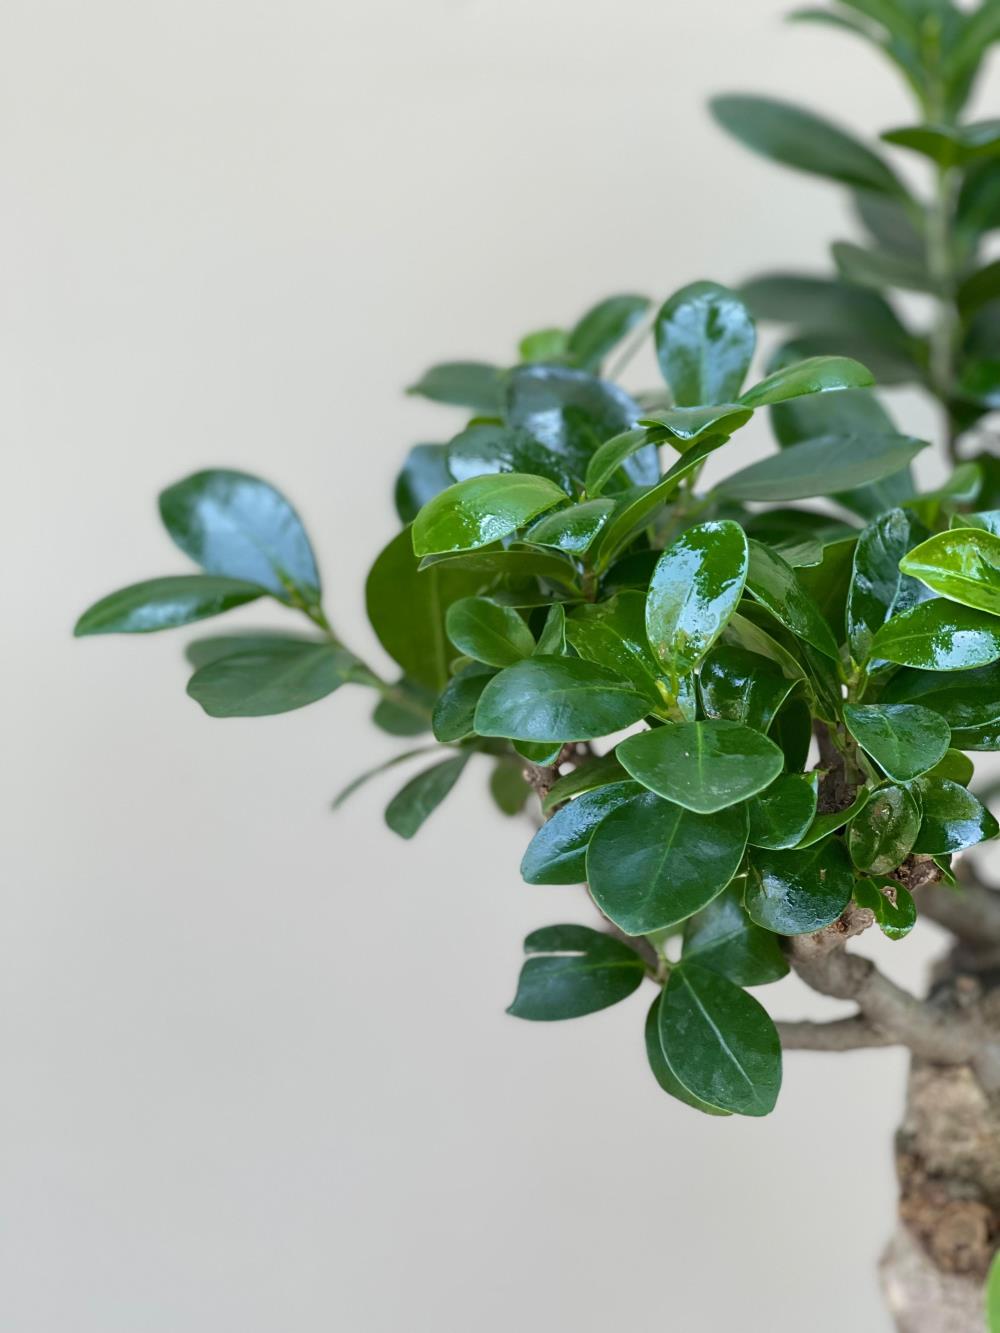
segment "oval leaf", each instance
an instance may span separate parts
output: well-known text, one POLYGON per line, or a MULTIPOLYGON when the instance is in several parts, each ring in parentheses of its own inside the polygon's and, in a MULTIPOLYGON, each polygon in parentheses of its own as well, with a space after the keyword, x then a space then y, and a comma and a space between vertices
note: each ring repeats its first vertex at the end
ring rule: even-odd
POLYGON ((695 525, 675 539, 659 558, 649 588, 646 606, 646 630, 651 647, 662 664, 675 677, 693 669, 719 636, 738 604, 746 582, 748 567, 747 537, 737 523, 725 520, 695 525))
POLYGON ((580 925, 568 924, 548 927, 532 932, 524 940, 524 948, 529 957, 521 970, 516 996, 506 1012, 516 1017, 533 1021, 555 1021, 573 1018, 599 1011, 624 999, 639 987, 646 973, 643 961, 628 945, 611 936, 580 925))
POLYGON ((498 473, 490 475, 473 477, 455 484, 432 499, 418 513, 412 528, 413 548, 417 556, 472 549, 497 541, 523 527, 539 514, 568 499, 564 490, 546 478, 525 473, 498 473))
POLYGON ((901 562, 900 570, 919 580, 935 592, 960 604, 1000 616, 1000 537, 979 528, 952 528, 937 534, 908 553, 901 562))
POLYGON ((935 671, 961 671, 989 665, 1000 658, 1000 618, 944 599, 935 599, 918 605, 886 622, 875 635, 872 644, 872 655, 906 666, 935 671))
POLYGON ((851 901, 854 879, 849 859, 842 839, 833 837, 802 850, 779 851, 755 850, 750 854, 745 904, 751 919, 761 926, 778 934, 795 935, 814 932, 835 921, 851 901))
POLYGON ((475 726, 478 734, 535 742, 557 742, 589 740, 626 728, 640 719, 649 710, 649 702, 622 678, 587 661, 568 658, 534 656, 502 671, 487 684, 476 711, 475 726))
POLYGON ((705 721, 668 725, 633 736, 617 745, 616 753, 624 768, 643 786, 670 801, 696 813, 712 814, 745 800, 768 787, 782 771, 785 758, 777 745, 759 732, 741 724, 724 721, 705 721))
POLYGON ((908 782, 935 767, 949 748, 951 736, 949 725, 941 716, 922 706, 909 704, 878 704, 874 705, 847 705, 844 709, 844 717, 847 728, 861 746, 890 778, 898 782, 908 782))
POLYGON ((708 282, 698 282, 683 288, 667 300, 658 312, 654 328, 659 363, 676 405, 683 407, 731 402, 737 398, 755 349, 756 335, 752 318, 739 297, 724 287, 708 282))
POLYGON ((459 651, 479 662, 496 667, 505 667, 533 654, 535 646, 534 637, 522 617, 514 610, 482 597, 467 597, 452 603, 446 613, 446 630, 451 641, 459 651))

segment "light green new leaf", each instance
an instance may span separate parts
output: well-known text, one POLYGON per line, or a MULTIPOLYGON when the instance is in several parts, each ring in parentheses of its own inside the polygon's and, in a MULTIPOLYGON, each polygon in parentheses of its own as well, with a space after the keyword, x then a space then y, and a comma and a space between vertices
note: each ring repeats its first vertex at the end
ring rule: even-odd
POLYGON ((515 997, 507 1012, 515 1017, 535 1021, 555 1021, 573 1018, 596 1012, 624 999, 639 987, 645 974, 645 966, 638 954, 625 943, 609 935, 581 925, 567 924, 538 929, 525 937, 524 948, 529 957, 522 968, 515 997))
POLYGON ((750 1116, 764 1116, 773 1109, 781 1086, 781 1048, 777 1030, 762 1005, 723 975, 687 961, 673 969, 662 997, 658 1016, 661 1047, 672 1071, 693 1096, 720 1109, 750 1116))
POLYGON ((1000 536, 976 527, 958 527, 936 534, 908 553, 901 562, 901 571, 921 581, 937 593, 965 606, 1000 616, 1000 536))
POLYGON ((781 774, 785 759, 779 747, 761 733, 739 723, 712 720, 667 725, 637 734, 620 743, 615 751, 624 768, 643 786, 682 807, 701 814, 712 814, 748 799, 770 785, 781 774))
POLYGON ((729 884, 739 867, 746 847, 747 825, 743 808, 709 816, 694 814, 647 791, 615 810, 600 823, 590 839, 586 860, 587 877, 592 895, 603 913, 629 935, 638 935, 675 925, 702 909, 729 884))

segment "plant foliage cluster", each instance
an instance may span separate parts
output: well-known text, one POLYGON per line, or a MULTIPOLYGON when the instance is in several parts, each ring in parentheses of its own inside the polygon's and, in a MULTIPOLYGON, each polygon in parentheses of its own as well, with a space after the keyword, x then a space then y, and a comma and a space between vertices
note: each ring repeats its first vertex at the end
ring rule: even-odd
POLYGON ((373 562, 365 587, 370 624, 400 675, 386 682, 341 641, 323 610, 320 576, 307 535, 290 504, 266 482, 235 471, 203 471, 164 491, 159 508, 169 535, 203 572, 149 580, 110 594, 81 616, 77 633, 142 632, 189 624, 265 597, 304 617, 304 633, 238 632, 194 641, 188 692, 213 717, 254 716, 301 708, 351 682, 376 691, 375 724, 409 744, 388 766, 439 750, 388 802, 388 826, 411 838, 479 756, 489 760, 492 798, 509 815, 538 793, 544 820, 525 850, 521 873, 530 885, 586 885, 608 928, 555 925, 531 933, 511 1013, 541 1022, 582 1016, 623 1000, 650 978, 656 986, 644 1033, 650 1069, 663 1090, 705 1113, 764 1115, 775 1105, 782 1073, 777 1027, 751 990, 787 973, 785 941, 834 924, 852 903, 869 908, 888 937, 903 938, 917 921, 912 867, 931 861, 947 883, 952 856, 998 833, 997 821, 970 788, 974 753, 1000 749, 1000 463, 983 420, 1000 402, 1000 263, 981 260, 984 238, 1000 226, 1000 122, 962 120, 983 52, 1000 36, 1000 3, 966 13, 938 0, 858 0, 796 16, 858 33, 897 66, 917 97, 919 122, 882 135, 884 143, 930 164, 931 189, 916 191, 881 149, 804 110, 760 97, 722 97, 713 104, 718 121, 762 155, 847 186, 866 239, 834 245, 835 275, 768 273, 735 290, 700 280, 656 306, 642 295, 613 295, 572 325, 529 333, 512 367, 469 362, 434 365, 410 391, 465 413, 457 435, 411 448, 394 487, 400 529, 373 562), (942 401, 953 470, 943 486, 920 490, 910 464, 925 443, 900 431, 871 385, 918 382, 942 401), (619 381, 633 353, 652 338, 663 385, 630 393, 619 381), (759 414, 769 417, 777 448, 761 462, 740 460, 741 431, 759 414), (759 376, 752 374, 758 319, 786 325, 788 337, 759 376), (927 327, 910 327, 895 297, 902 290, 927 296, 927 327))

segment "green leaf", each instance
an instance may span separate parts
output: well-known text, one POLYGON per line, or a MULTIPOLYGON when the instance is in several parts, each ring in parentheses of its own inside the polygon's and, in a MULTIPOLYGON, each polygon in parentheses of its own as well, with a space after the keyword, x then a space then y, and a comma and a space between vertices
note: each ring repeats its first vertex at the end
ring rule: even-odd
POLYGON ((505 756, 498 759, 491 772, 489 783, 490 793, 498 809, 504 814, 510 817, 520 814, 524 808, 531 794, 531 789, 523 775, 523 763, 516 757, 505 756))
POLYGON ((876 788, 865 807, 849 827, 848 844, 852 860, 859 869, 876 874, 886 875, 898 867, 911 852, 920 828, 922 815, 920 803, 909 788, 891 783, 886 783, 876 788))
POLYGON ((404 524, 411 523, 422 506, 453 483, 455 479, 449 470, 448 463, 449 446, 445 444, 429 443, 416 445, 411 448, 397 477, 394 489, 394 501, 400 521, 404 524))
POLYGON ((781 1048, 777 1030, 765 1010, 756 1000, 725 977, 691 962, 674 968, 662 996, 658 1017, 661 1046, 670 1067, 684 1086, 700 1100, 724 1110, 750 1116, 764 1116, 773 1109, 781 1086, 781 1048))
POLYGON ((923 809, 923 820, 913 850, 919 854, 937 855, 954 853, 996 836, 998 829, 997 821, 981 802, 961 785, 943 778, 926 776, 917 781, 923 809))
POLYGON ((469 580, 477 591, 480 584, 490 581, 496 598, 509 593, 513 595, 531 587, 531 596, 520 605, 546 604, 552 599, 545 597, 539 600, 535 578, 560 585, 565 590, 576 591, 574 568, 566 557, 545 551, 532 549, 508 549, 492 546, 486 549, 427 556, 422 558, 417 566, 420 572, 436 569, 443 573, 463 571, 485 577, 469 580))
POLYGON ((581 555, 587 551, 610 518, 616 503, 609 499, 597 498, 554 511, 541 517, 525 534, 524 540, 529 543, 552 547, 574 555, 581 555))
POLYGON ((465 407, 488 414, 496 414, 500 408, 505 371, 496 366, 479 362, 451 362, 436 365, 427 370, 418 381, 407 389, 408 394, 420 396, 441 403, 465 407))
POLYGON ((1000 1333, 1000 1254, 992 1262, 986 1284, 985 1295, 986 1315, 988 1327, 988 1333, 1000 1333))
POLYGON ((976 527, 959 527, 936 534, 907 554, 901 562, 901 571, 918 579, 937 593, 968 607, 1000 615, 1000 537, 976 527))
POLYGON ((871 879, 859 879, 855 887, 855 900, 859 906, 871 909, 883 934, 889 939, 898 940, 908 935, 917 921, 917 912, 914 900, 908 890, 894 880, 883 880, 879 883, 871 879))
POLYGON ((622 294, 606 298, 588 310, 570 331, 567 350, 575 364, 585 371, 596 372, 605 358, 643 318, 651 303, 647 297, 631 294, 622 294))
POLYGON ((746 591, 795 636, 812 645, 821 653, 836 662, 839 658, 839 650, 831 629, 796 577, 794 569, 773 549, 752 539, 749 543, 749 568, 746 581, 746 591))
POLYGON ((461 481, 442 492, 420 510, 412 527, 413 549, 417 556, 473 549, 490 544, 525 526, 539 514, 568 498, 563 490, 547 478, 520 473, 499 473, 461 481))
POLYGON ((585 490, 591 496, 599 496, 609 482, 613 480, 626 461, 639 450, 650 443, 650 432, 644 428, 638 427, 623 432, 605 441, 593 453, 587 465, 585 476, 585 490))
POLYGON ((585 882, 587 847, 596 828, 609 814, 641 793, 640 785, 629 781, 620 781, 585 792, 561 807, 536 833, 527 847, 521 863, 521 874, 526 883, 536 885, 576 884, 585 882))
POLYGON ((847 807, 842 810, 818 814, 807 832, 797 844, 795 850, 799 850, 813 846, 840 829, 849 826, 865 807, 870 797, 871 789, 863 786, 856 794, 854 801, 847 807))
POLYGON ((659 1032, 659 1010, 663 994, 659 990, 647 1014, 644 1032, 647 1057, 652 1072, 660 1087, 670 1095, 685 1104, 708 1115, 723 1117, 731 1113, 709 1105, 699 1100, 683 1085, 672 1071, 661 1046, 659 1032))
POLYGON ((181 626, 216 615, 255 600, 264 594, 264 588, 241 580, 211 575, 183 575, 147 580, 116 591, 96 602, 81 615, 73 630, 77 637, 108 633, 145 633, 181 626))
POLYGON ((663 408, 641 419, 641 424, 656 434, 658 442, 661 435, 683 452, 698 440, 710 435, 723 435, 728 437, 748 422, 753 417, 753 409, 740 403, 724 403, 696 406, 663 408))
POLYGON ((467 752, 439 763, 415 776, 393 797, 385 811, 385 822, 391 830, 406 839, 411 839, 452 790, 470 757, 467 752))
MULTIPOLYGON (((723 641, 765 658, 775 663, 789 680, 803 682, 810 689, 808 674, 800 661, 782 645, 774 635, 768 633, 748 616, 736 612, 731 618, 722 635, 723 641)), ((745 611, 752 609, 744 604, 745 611)))
POLYGON ((158 499, 161 519, 174 542, 208 573, 257 584, 281 600, 315 608, 320 602, 320 580, 312 550, 298 515, 283 495, 264 481, 241 472, 219 469, 196 473, 164 490, 158 499))
POLYGON ((942 777, 968 787, 975 774, 975 766, 972 760, 958 749, 949 748, 942 760, 929 771, 928 776, 942 777))
POLYGON ((817 808, 818 779, 814 773, 792 773, 777 779, 767 790, 749 803, 749 845, 772 850, 782 850, 796 847, 811 829, 817 808))
POLYGON ((725 520, 700 524, 686 530, 668 546, 659 558, 650 583, 646 607, 646 627, 649 643, 660 662, 675 677, 694 668, 716 640, 739 603, 747 576, 748 563, 747 538, 738 524, 725 520))
POLYGON ((535 646, 534 637, 522 617, 514 610, 482 597, 467 597, 452 603, 446 613, 446 630, 449 638, 458 650, 474 660, 495 667, 505 667, 533 654, 535 646))
POLYGON ((888 621, 877 631, 872 644, 872 655, 903 665, 926 670, 961 671, 988 665, 1000 658, 1000 620, 989 614, 941 598, 919 604, 888 621))
POLYGON ((722 481, 715 489, 716 496, 728 499, 769 502, 795 500, 846 491, 881 480, 900 470, 926 446, 926 442, 905 435, 891 434, 838 435, 830 434, 797 444, 792 448, 754 463, 722 481))
POLYGON ((1000 154, 1000 120, 993 119, 964 125, 928 124, 904 127, 884 132, 880 136, 885 142, 914 151, 943 167, 966 166, 975 161, 1000 154))
POLYGON ((847 852, 840 838, 832 837, 804 849, 778 851, 755 849, 750 852, 745 904, 752 920, 764 928, 785 935, 796 935, 814 932, 835 921, 851 901, 854 879, 847 852))
POLYGON ((567 354, 567 346, 568 336, 565 330, 555 327, 537 330, 528 334, 519 341, 518 348, 519 358, 524 362, 550 362, 564 360, 567 354))
POLYGON ((475 734, 475 711, 482 693, 489 680, 496 674, 493 669, 473 662, 459 671, 448 683, 434 705, 432 717, 433 734, 437 740, 444 743, 459 741, 475 734))
POLYGON ((889 287, 910 291, 941 295, 941 283, 929 271, 923 256, 902 255, 895 252, 868 248, 848 242, 835 242, 831 249, 840 276, 847 282, 877 290, 889 287))
POLYGON ((331 810, 336 811, 355 793, 372 779, 403 763, 436 750, 436 746, 424 746, 397 754, 365 771, 353 779, 340 790, 331 803, 331 810))
POLYGON ((481 580, 478 574, 444 564, 421 572, 413 550, 410 529, 406 528, 394 537, 375 560, 366 582, 366 603, 369 620, 383 648, 414 681, 437 692, 447 684, 449 659, 452 655, 445 631, 444 617, 448 606, 456 600, 479 590, 481 580))
POLYGON ((767 658, 736 646, 721 645, 714 648, 704 660, 700 673, 700 692, 703 709, 708 718, 741 723, 765 733, 776 714, 797 684, 785 676, 777 665, 767 658))
POLYGON ((953 729, 980 727, 1000 721, 1000 666, 995 664, 963 673, 901 670, 888 682, 883 697, 884 701, 893 703, 910 702, 919 703, 941 715, 953 729))
POLYGON ((776 936, 751 922, 742 904, 742 896, 738 885, 732 885, 698 914, 687 921, 684 932, 683 957, 685 964, 692 962, 721 974, 739 986, 754 986, 776 981, 787 975, 789 969, 776 936))
POLYGON ((373 710, 372 720, 375 725, 388 734, 400 737, 409 737, 431 731, 431 712, 435 701, 433 692, 404 676, 393 685, 393 694, 380 699, 373 710))
POLYGON ((236 638, 234 651, 200 667, 188 681, 187 692, 212 717, 255 717, 282 713, 303 707, 325 697, 349 681, 372 683, 371 675, 351 652, 337 643, 274 637, 270 642, 247 646, 236 638))
POLYGON ((645 975, 643 960, 628 945, 611 936, 580 925, 567 924, 548 927, 532 932, 524 940, 524 950, 529 956, 521 971, 516 996, 506 1012, 516 1017, 534 1021, 553 1021, 574 1018, 598 1011, 625 999, 639 987, 645 975))
POLYGON ((854 137, 828 121, 788 103, 769 98, 741 95, 715 97, 710 104, 714 117, 722 127, 752 150, 791 168, 834 179, 851 186, 901 197, 906 197, 905 188, 886 162, 854 137))
POLYGON ((913 704, 874 704, 870 705, 845 705, 844 718, 847 728, 861 746, 890 778, 898 782, 908 782, 935 767, 945 754, 950 745, 950 728, 944 718, 925 707, 913 704))
POLYGON ((923 596, 919 583, 900 572, 899 563, 918 540, 922 531, 913 516, 904 509, 896 508, 880 516, 867 526, 859 538, 855 551, 846 612, 846 627, 852 654, 856 662, 863 664, 869 660, 873 636, 886 621, 916 605, 923 596))
POLYGON ((647 641, 645 623, 646 600, 642 593, 625 591, 604 602, 582 605, 574 609, 566 621, 566 636, 573 649, 583 659, 609 669, 628 682, 655 705, 660 706, 664 703, 657 685, 660 670, 647 641))
POLYGON ((586 865, 591 894, 604 914, 629 935, 645 934, 681 922, 707 905, 734 878, 746 847, 746 816, 742 808, 711 816, 696 815, 651 793, 643 793, 608 815, 593 832, 587 853, 586 865))
POLYGON ((800 362, 785 366, 769 375, 742 395, 741 402, 753 408, 781 402, 802 396, 831 391, 867 387, 874 383, 874 378, 867 368, 851 358, 839 356, 815 356, 800 362))
POLYGON ((965 527, 978 528, 1000 537, 1000 510, 996 509, 977 513, 968 513, 952 515, 950 527, 955 528, 961 528, 965 527))
POLYGON ((526 431, 494 422, 474 422, 452 439, 447 446, 447 462, 452 481, 465 481, 473 478, 502 473, 529 474, 547 478, 566 492, 574 488, 573 472, 569 461, 535 439, 526 431))
POLYGON ((861 329, 864 335, 908 358, 909 335, 888 302, 875 292, 848 284, 840 279, 781 272, 775 272, 752 279, 740 288, 741 295, 757 319, 793 324, 807 333, 826 332, 855 338, 861 329))
POLYGON ((755 349, 756 335, 752 319, 739 297, 726 288, 710 282, 697 282, 681 289, 667 300, 657 314, 654 329, 657 352, 662 373, 670 389, 675 404, 682 407, 731 402, 737 398, 755 349))
POLYGON ((618 745, 616 753, 624 768, 640 783, 663 798, 696 813, 711 814, 742 802, 769 786, 782 771, 785 758, 777 745, 759 732, 738 723, 716 720, 668 725, 634 735, 618 745))
POLYGON ((482 736, 499 736, 524 741, 559 742, 591 740, 628 727, 639 720, 649 710, 649 701, 619 676, 586 661, 568 658, 535 656, 505 669, 489 682, 480 699, 475 718, 476 731, 482 736))
POLYGON ((628 776, 613 753, 589 760, 559 779, 542 799, 542 813, 547 816, 560 805, 576 796, 603 786, 625 780, 628 776))

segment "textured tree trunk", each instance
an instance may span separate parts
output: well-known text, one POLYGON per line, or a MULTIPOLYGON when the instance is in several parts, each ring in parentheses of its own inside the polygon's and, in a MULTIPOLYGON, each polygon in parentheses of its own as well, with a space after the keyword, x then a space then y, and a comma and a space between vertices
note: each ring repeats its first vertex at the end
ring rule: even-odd
MULTIPOLYGON (((898 1228, 881 1261, 881 1275, 886 1301, 899 1333, 985 1333, 983 1289, 989 1265, 1000 1241, 1000 1101, 989 1073, 962 1065, 945 1067, 914 1058, 910 1069, 905 1115, 896 1140, 896 1161, 900 1190, 898 1228)), ((1000 1010, 1000 992, 995 971, 957 950, 938 970, 933 1000, 944 1010, 978 1010, 985 1024, 994 1027, 1000 1010)))

